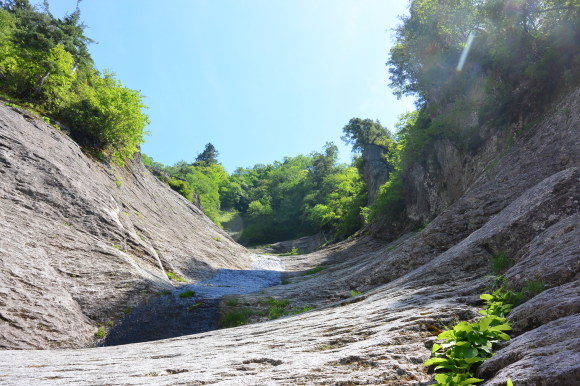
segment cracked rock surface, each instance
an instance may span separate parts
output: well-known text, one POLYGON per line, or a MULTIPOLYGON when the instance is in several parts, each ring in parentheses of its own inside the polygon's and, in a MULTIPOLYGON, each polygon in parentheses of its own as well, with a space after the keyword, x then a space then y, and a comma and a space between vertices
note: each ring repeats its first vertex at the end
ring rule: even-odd
MULTIPOLYGON (((514 261, 506 275, 517 287, 529 280, 544 280, 547 289, 512 311, 512 320, 519 326, 514 334, 480 370, 489 385, 501 385, 509 377, 518 385, 577 385, 580 377, 578 293, 577 289, 579 245, 576 237, 580 204, 579 137, 580 89, 565 98, 531 130, 519 137, 495 166, 475 180, 461 197, 443 211, 420 232, 408 234, 389 244, 366 237, 350 240, 308 255, 283 257, 289 284, 272 287, 257 293, 236 296, 240 303, 250 305, 265 297, 288 298, 293 304, 316 306, 314 311, 271 321, 158 341, 89 349, 0 351, 0 384, 121 384, 192 385, 211 384, 252 385, 275 384, 389 385, 428 384, 433 377, 422 364, 430 355, 430 348, 439 332, 457 321, 475 319, 482 304, 478 295, 486 291, 492 253, 502 251, 514 261), (307 270, 320 266, 327 268, 309 275, 307 270), (350 290, 362 293, 352 297, 350 290)), ((8 272, 14 280, 28 272, 22 267, 8 272)), ((22 301, 39 314, 43 313, 32 300, 22 301)), ((49 268, 38 265, 36 274, 49 268)))

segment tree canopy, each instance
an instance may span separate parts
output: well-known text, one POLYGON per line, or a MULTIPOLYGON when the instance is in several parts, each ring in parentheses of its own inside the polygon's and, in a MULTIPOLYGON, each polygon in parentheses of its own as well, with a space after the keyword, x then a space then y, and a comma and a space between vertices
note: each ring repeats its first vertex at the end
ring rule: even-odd
POLYGON ((145 107, 141 92, 125 88, 112 72, 96 70, 88 50, 91 39, 84 35, 85 25, 81 23, 78 5, 74 11, 61 19, 55 18, 49 11, 47 2, 40 8, 35 8, 26 0, 0 1, 0 90, 14 100, 57 120, 67 127, 74 139, 88 150, 100 156, 110 156, 116 163, 121 165, 136 152, 144 141, 145 127, 149 122, 148 117, 142 112, 145 107))

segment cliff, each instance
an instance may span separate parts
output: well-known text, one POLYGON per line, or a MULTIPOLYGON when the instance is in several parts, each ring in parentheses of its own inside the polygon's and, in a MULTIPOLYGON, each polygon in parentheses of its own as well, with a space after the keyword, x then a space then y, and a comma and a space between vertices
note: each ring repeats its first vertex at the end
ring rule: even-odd
POLYGON ((98 321, 103 323, 123 315, 123 310, 141 303, 158 291, 174 287, 165 275, 168 271, 191 281, 210 277, 217 267, 246 268, 248 263, 246 250, 231 240, 227 234, 218 228, 195 206, 155 178, 141 163, 138 157, 123 168, 98 162, 89 157, 65 134, 26 112, 2 105, 0 109, 0 253, 0 349, 16 349, 82 347, 91 345, 98 321))

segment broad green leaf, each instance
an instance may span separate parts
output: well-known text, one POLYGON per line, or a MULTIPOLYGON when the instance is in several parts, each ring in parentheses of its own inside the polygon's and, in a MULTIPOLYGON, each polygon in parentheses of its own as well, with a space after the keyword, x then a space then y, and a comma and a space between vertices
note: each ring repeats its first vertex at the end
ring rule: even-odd
POLYGON ((442 340, 447 339, 451 339, 455 337, 454 331, 452 330, 448 330, 443 332, 438 335, 437 339, 442 340))
POLYGON ((491 327, 491 330, 494 331, 503 331, 510 330, 512 329, 510 325, 508 324, 502 324, 500 325, 491 327))
POLYGON ((478 362, 483 362, 485 359, 481 357, 474 357, 472 358, 468 358, 464 359, 465 362, 470 365, 478 362))
POLYGON ((431 350, 432 353, 434 353, 443 347, 439 344, 434 344, 431 350))
POLYGON ((509 377, 506 383, 506 386, 514 386, 513 383, 509 377))
POLYGON ((472 326, 469 323, 465 322, 460 322, 452 329, 457 332, 463 331, 468 332, 469 332, 473 330, 472 326))
POLYGON ((481 297, 480 298, 484 300, 493 300, 494 298, 495 297, 489 294, 483 294, 479 296, 481 297))
POLYGON ((424 364, 424 366, 429 366, 435 364, 439 364, 448 363, 448 359, 437 357, 427 360, 424 364))
POLYGON ((471 385, 476 383, 484 381, 482 380, 484 379, 473 378, 469 378, 460 382, 459 385, 464 386, 471 385))
POLYGON ((464 358, 473 358, 477 356, 478 354, 478 350, 475 348, 469 348, 464 351, 464 358))
POLYGON ((509 334, 501 333, 497 335, 500 339, 505 340, 509 340, 510 338, 509 334))

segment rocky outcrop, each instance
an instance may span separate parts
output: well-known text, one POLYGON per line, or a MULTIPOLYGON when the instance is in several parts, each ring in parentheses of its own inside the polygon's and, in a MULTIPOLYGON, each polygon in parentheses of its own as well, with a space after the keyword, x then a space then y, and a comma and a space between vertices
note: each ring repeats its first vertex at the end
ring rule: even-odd
POLYGON ((0 105, 0 348, 7 349, 82 347, 91 345, 97 322, 105 322, 123 315, 123 309, 140 304, 157 291, 173 287, 164 272, 171 272, 190 280, 208 278, 218 267, 243 268, 248 264, 246 251, 212 223, 198 208, 162 183, 143 167, 138 158, 122 168, 92 160, 65 134, 26 112, 0 105))
POLYGON ((508 377, 517 385, 576 385, 580 376, 578 329, 578 255, 577 228, 580 203, 579 137, 580 90, 576 90, 557 103, 535 126, 515 138, 513 145, 502 154, 490 158, 487 166, 466 185, 463 193, 446 207, 420 232, 410 233, 389 244, 367 237, 350 240, 311 254, 283 257, 291 276, 288 284, 269 288, 260 293, 238 297, 238 305, 250 307, 266 297, 289 298, 294 306, 308 305, 317 307, 314 311, 278 320, 160 341, 96 349, 45 351, 0 351, 0 379, 7 384, 55 383, 106 384, 357 384, 426 385, 433 377, 422 364, 431 355, 430 348, 439 332, 456 321, 475 319, 482 304, 479 296, 489 286, 490 261, 494 253, 503 252, 514 264, 505 274, 509 282, 518 289, 531 280, 543 280, 545 290, 515 309, 510 317, 516 327, 512 336, 479 371, 489 385, 503 385, 508 377), (317 266, 327 268, 312 275, 308 270, 317 266))
POLYGON ((363 179, 367 187, 368 193, 368 202, 371 203, 376 199, 380 186, 388 181, 390 172, 385 158, 388 153, 384 147, 374 144, 369 144, 364 147, 362 154, 363 162, 363 179))

